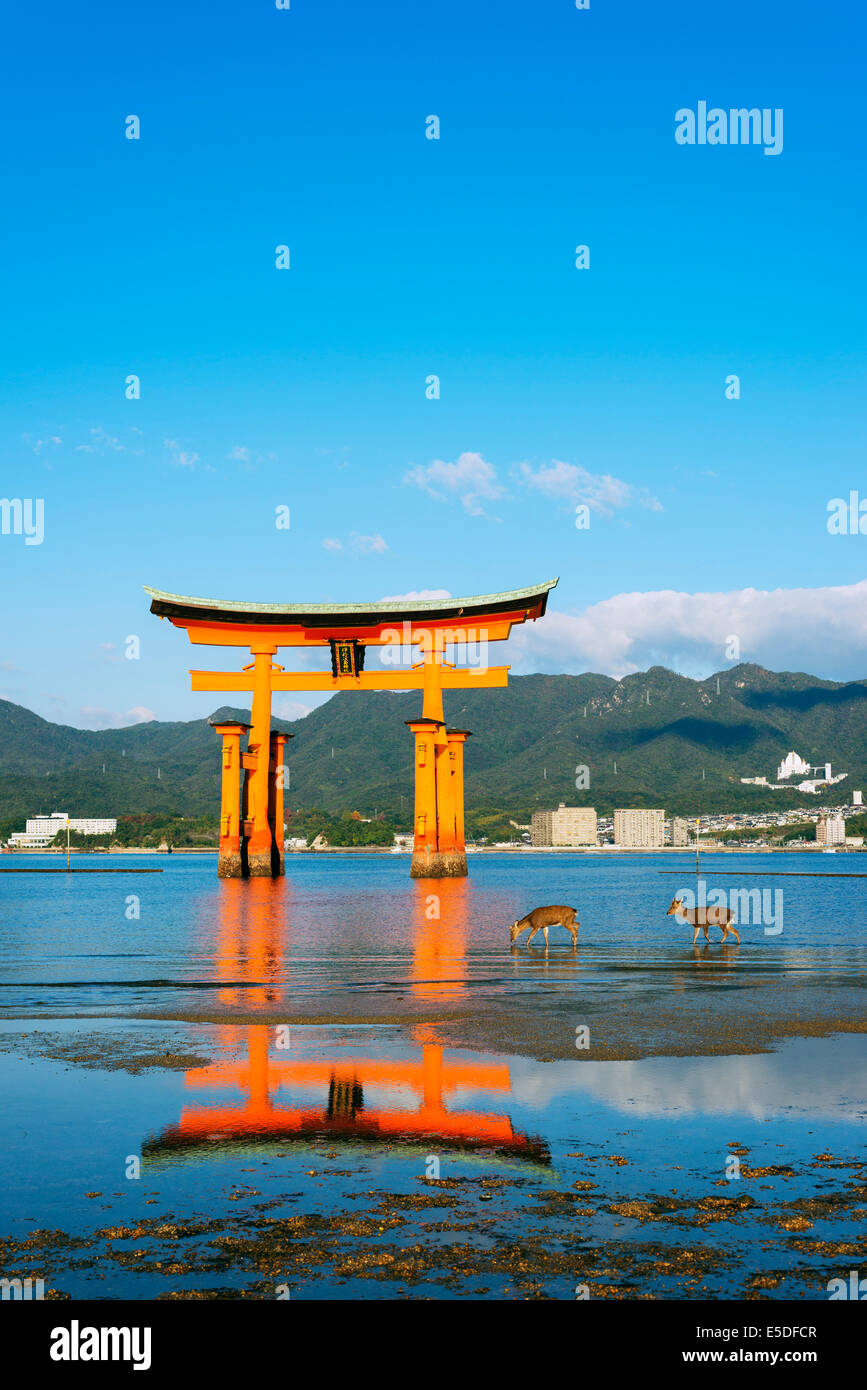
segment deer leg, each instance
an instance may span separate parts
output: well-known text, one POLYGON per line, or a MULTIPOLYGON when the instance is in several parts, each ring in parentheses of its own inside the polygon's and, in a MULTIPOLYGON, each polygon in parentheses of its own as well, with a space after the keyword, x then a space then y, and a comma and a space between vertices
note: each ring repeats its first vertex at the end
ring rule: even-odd
POLYGON ((530 929, 530 933, 527 939, 526 946, 529 948, 530 945, 539 928, 535 927, 530 929))
POLYGON ((548 927, 546 926, 542 929, 545 942, 545 950, 548 951, 548 927))
POLYGON ((724 926, 722 941, 725 941, 727 936, 730 934, 734 936, 738 944, 740 944, 740 939, 737 930, 729 923, 724 926))
POLYGON ((695 946, 699 932, 700 928, 697 923, 694 928, 693 946, 695 946))

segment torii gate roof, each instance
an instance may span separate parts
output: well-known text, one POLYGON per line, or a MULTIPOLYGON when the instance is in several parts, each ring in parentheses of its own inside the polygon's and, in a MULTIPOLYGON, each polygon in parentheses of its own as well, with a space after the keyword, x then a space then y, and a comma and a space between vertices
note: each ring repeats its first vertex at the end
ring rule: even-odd
POLYGON ((384 634, 399 625, 412 630, 445 627, 467 628, 482 623, 491 641, 508 637, 511 626, 544 616, 548 595, 558 580, 549 580, 526 589, 512 589, 504 594, 484 594, 458 599, 411 599, 373 603, 249 603, 242 599, 201 599, 144 587, 150 598, 150 612, 166 618, 177 627, 186 628, 190 641, 213 645, 245 645, 252 633, 275 641, 277 646, 321 646, 333 638, 353 637, 376 645, 389 640, 384 634))
POLYGON ((332 629, 338 624, 342 628, 378 627, 389 621, 450 621, 525 611, 519 620, 542 617, 545 612, 548 594, 558 582, 556 578, 531 587, 494 594, 457 598, 412 599, 401 602, 364 602, 359 604, 259 603, 236 600, 221 600, 178 595, 143 586, 151 598, 151 612, 175 621, 260 626, 268 625, 332 629))

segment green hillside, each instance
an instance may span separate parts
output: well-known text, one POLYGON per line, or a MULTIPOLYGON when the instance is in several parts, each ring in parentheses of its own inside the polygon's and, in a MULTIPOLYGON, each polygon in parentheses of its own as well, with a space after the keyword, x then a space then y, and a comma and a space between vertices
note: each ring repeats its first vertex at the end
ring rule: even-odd
MULTIPOLYGON (((699 683, 659 667, 618 680, 594 674, 513 676, 508 689, 445 693, 447 721, 473 731, 466 750, 467 810, 502 810, 524 820, 533 809, 559 803, 594 805, 601 814, 621 805, 657 805, 677 814, 839 802, 867 781, 867 682, 835 683, 800 673, 775 673, 744 664, 699 683), (778 762, 791 747, 812 763, 828 762, 850 776, 823 799, 741 785, 742 775, 774 776, 778 762), (577 766, 589 767, 589 789, 575 790, 577 766)), ((138 724, 125 729, 91 732, 51 723, 14 704, 0 700, 0 823, 22 825, 25 814, 64 809, 73 814, 217 813, 219 799, 219 740, 205 720, 138 724)), ((412 739, 403 722, 420 714, 420 692, 339 694, 300 721, 275 723, 295 736, 289 746, 289 805, 333 812, 356 809, 367 815, 376 809, 403 820, 412 812, 412 739)))

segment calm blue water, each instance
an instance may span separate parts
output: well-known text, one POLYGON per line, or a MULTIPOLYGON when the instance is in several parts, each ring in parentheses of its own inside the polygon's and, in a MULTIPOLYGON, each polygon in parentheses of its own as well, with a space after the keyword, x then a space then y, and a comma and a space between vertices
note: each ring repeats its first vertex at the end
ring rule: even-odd
MULTIPOLYGON (((508 949, 508 924, 534 906, 553 902, 577 906, 581 923, 578 957, 570 961, 566 937, 552 930, 547 971, 580 972, 582 983, 637 988, 694 970, 691 929, 665 914, 675 892, 696 887, 692 856, 632 856, 615 861, 587 856, 475 855, 468 880, 421 883, 409 879, 407 856, 329 856, 289 856, 287 879, 218 882, 213 857, 130 856, 129 868, 162 866, 162 875, 0 875, 0 1005, 4 1010, 207 1007, 200 995, 223 993, 231 983, 268 984, 274 999, 343 987, 359 990, 453 982, 457 988, 515 992, 539 979, 537 946, 513 956, 508 949), (520 966, 532 961, 530 977, 520 966)), ((765 932, 770 922, 742 926, 740 951, 720 947, 718 929, 712 929, 709 961, 730 963, 741 979, 766 974, 855 983, 863 975, 867 953, 867 879, 843 877, 867 865, 867 855, 707 855, 701 861, 708 889, 756 888, 768 891, 781 932, 765 932), (794 878, 766 876, 787 871, 824 872, 832 877, 794 878)), ((103 860, 117 868, 118 855, 103 860)), ((88 867, 103 857, 87 856, 88 867)))
POLYGON ((867 1108, 867 1046, 863 1026, 866 879, 853 878, 860 856, 703 856, 709 889, 751 887, 783 892, 782 932, 767 933, 763 921, 741 925, 742 945, 692 945, 692 930, 665 915, 675 891, 696 887, 692 857, 474 856, 466 882, 413 883, 405 856, 290 856, 285 881, 217 882, 214 857, 106 857, 112 868, 163 867, 164 874, 0 875, 0 1276, 36 1277, 71 1297, 138 1298, 206 1291, 271 1298, 282 1280, 296 1298, 573 1296, 583 1280, 596 1296, 827 1298, 827 1281, 860 1267, 867 1108), (578 950, 552 931, 551 949, 509 950, 508 924, 534 906, 555 901, 578 907, 581 926, 578 950), (744 1210, 719 1214, 697 1204, 749 1194, 744 1210), (788 870, 834 874, 827 878, 762 877, 788 870), (732 1150, 742 1155, 744 1174, 731 1177, 732 1150))

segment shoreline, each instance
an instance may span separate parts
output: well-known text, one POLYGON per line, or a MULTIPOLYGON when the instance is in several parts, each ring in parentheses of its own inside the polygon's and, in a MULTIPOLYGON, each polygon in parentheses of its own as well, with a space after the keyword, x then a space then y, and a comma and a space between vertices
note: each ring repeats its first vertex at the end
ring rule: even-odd
MULTIPOLYGON (((609 845, 599 846, 548 846, 508 845, 468 847, 468 854, 555 855, 619 856, 628 855, 688 855, 691 859, 696 853, 695 843, 687 846, 664 846, 642 847, 609 845)), ((699 854, 799 854, 814 855, 828 853, 827 847, 813 844, 796 846, 786 845, 698 845, 699 854)), ((147 847, 129 847, 91 850, 70 848, 70 856, 160 855, 166 857, 193 855, 218 855, 218 848, 210 846, 176 847, 169 851, 147 847)), ((285 856, 342 854, 411 857, 411 850, 392 851, 391 846, 329 846, 316 848, 285 849, 285 856)), ((0 849, 0 855, 36 857, 46 856, 67 858, 67 849, 22 849, 0 849)), ((858 855, 867 853, 867 847, 839 845, 830 850, 836 855, 858 855)))

